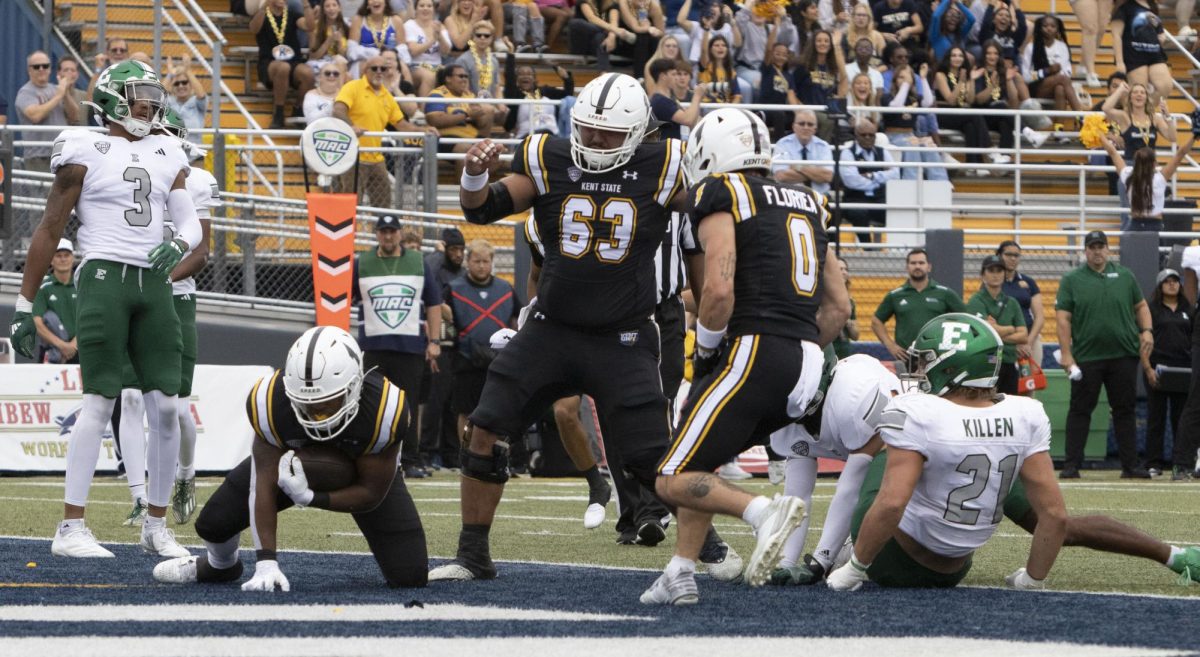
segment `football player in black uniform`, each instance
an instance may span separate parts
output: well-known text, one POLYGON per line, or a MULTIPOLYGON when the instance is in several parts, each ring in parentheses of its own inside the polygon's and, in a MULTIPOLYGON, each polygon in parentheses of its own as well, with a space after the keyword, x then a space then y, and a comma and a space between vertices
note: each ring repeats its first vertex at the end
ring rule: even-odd
POLYGON ((675 554, 662 575, 640 597, 645 604, 696 604, 700 597, 694 580, 695 562, 714 513, 741 517, 755 529, 756 547, 746 563, 742 579, 752 587, 764 584, 789 533, 805 518, 804 502, 797 497, 755 497, 712 474, 713 470, 779 428, 802 416, 818 389, 823 362, 820 345, 830 343, 849 316, 849 299, 826 236, 828 214, 820 195, 804 186, 770 180, 771 148, 767 127, 757 116, 741 109, 723 108, 710 113, 695 126, 689 138, 684 167, 690 181, 699 181, 689 191, 700 242, 705 254, 705 269, 696 330, 693 387, 675 430, 674 441, 658 466, 658 496, 677 507, 678 535, 675 554))
POLYGON ((247 411, 254 433, 251 456, 231 471, 196 519, 196 533, 206 542, 207 554, 163 561, 154 568, 154 579, 163 582, 232 582, 240 578, 243 568, 237 551, 241 532, 250 526, 257 556, 254 576, 242 585, 243 591, 289 590, 290 585, 276 561, 277 512, 296 505, 352 514, 390 587, 422 587, 427 581, 427 550, 423 526, 397 467, 400 444, 410 425, 410 403, 401 389, 373 370, 363 375, 361 350, 352 336, 340 328, 326 326, 309 329, 291 346, 284 369, 256 383, 247 400, 247 411), (352 459, 358 475, 350 486, 327 492, 314 492, 309 486, 303 465, 294 451, 316 444, 330 445, 352 459))
POLYGON ((668 207, 682 187, 683 144, 676 139, 643 144, 650 116, 648 99, 640 83, 625 74, 605 73, 584 87, 571 111, 572 130, 570 140, 539 134, 525 138, 514 155, 511 175, 488 186, 486 173, 503 149, 485 139, 468 150, 459 198, 467 220, 484 225, 533 207, 545 255, 537 296, 526 323, 490 366, 481 401, 469 418, 473 429, 461 457, 462 528, 456 560, 432 570, 429 579, 492 579, 497 574, 489 554, 488 533, 507 478, 507 445, 497 437, 518 433, 555 400, 574 394, 589 394, 611 422, 611 442, 631 473, 651 485, 657 461, 666 448, 669 432, 667 405, 658 374, 659 336, 651 318, 657 301, 654 259, 669 220, 668 207))

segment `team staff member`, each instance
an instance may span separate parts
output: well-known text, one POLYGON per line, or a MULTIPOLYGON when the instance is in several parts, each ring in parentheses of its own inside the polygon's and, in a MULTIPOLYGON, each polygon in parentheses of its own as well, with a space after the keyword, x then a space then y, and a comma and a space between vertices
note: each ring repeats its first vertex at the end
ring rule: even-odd
POLYGON ((316 327, 305 332, 290 348, 285 367, 258 381, 247 398, 246 411, 254 433, 251 455, 230 472, 196 519, 196 532, 206 544, 206 555, 171 559, 155 566, 154 579, 165 583, 232 582, 241 578, 243 568, 238 551, 241 531, 251 528, 256 549, 255 574, 241 586, 243 591, 288 591, 291 585, 276 561, 278 513, 294 505, 352 514, 390 587, 424 587, 427 573, 427 550, 422 523, 402 477, 397 476, 397 458, 404 435, 411 427, 408 395, 376 370, 363 373, 363 354, 350 334, 337 327, 316 327), (330 445, 354 461, 356 476, 352 484, 333 491, 312 491, 303 464, 295 451, 316 445, 330 445))
POLYGON ((74 262, 73 243, 64 237, 59 243, 51 262, 51 275, 47 277, 34 300, 32 313, 38 336, 46 347, 40 345, 37 362, 62 363, 78 363, 78 348, 75 336, 76 316, 75 309, 77 293, 72 277, 74 262))
MULTIPOLYGON (((436 362, 441 350, 437 340, 441 323, 442 299, 441 292, 420 253, 404 249, 400 244, 400 222, 397 216, 385 215, 376 224, 377 248, 358 254, 354 261, 353 296, 361 303, 362 317, 358 339, 364 353, 364 363, 367 370, 376 367, 415 402, 420 398, 421 380, 426 360, 436 372, 436 362), (422 303, 426 317, 421 316, 422 303)), ((401 459, 406 477, 415 478, 426 476, 419 466, 417 418, 411 418, 415 426, 405 433, 401 459)))
POLYGON ((908 253, 906 259, 908 278, 904 285, 887 293, 876 310, 872 320, 872 330, 900 366, 907 365, 907 350, 924 324, 943 313, 967 311, 961 298, 956 292, 935 282, 930 275, 933 267, 924 248, 915 248, 908 253), (895 316, 895 339, 888 335, 885 323, 895 316))
POLYGON ((1059 478, 1078 478, 1093 412, 1102 386, 1107 392, 1122 468, 1121 478, 1149 478, 1149 472, 1137 464, 1135 419, 1136 383, 1140 354, 1150 354, 1154 345, 1151 312, 1131 271, 1110 260, 1107 238, 1103 231, 1092 231, 1085 236, 1086 263, 1063 275, 1056 298, 1056 322, 1061 351, 1061 364, 1071 375, 1071 394, 1066 426, 1066 458, 1059 478))
POLYGON ((1002 362, 998 371, 997 391, 1006 394, 1018 394, 1017 346, 1026 343, 1027 329, 1017 302, 1002 291, 1006 268, 1000 258, 992 254, 984 258, 981 267, 982 286, 968 302, 967 309, 989 323, 997 332, 1003 343, 1002 362))

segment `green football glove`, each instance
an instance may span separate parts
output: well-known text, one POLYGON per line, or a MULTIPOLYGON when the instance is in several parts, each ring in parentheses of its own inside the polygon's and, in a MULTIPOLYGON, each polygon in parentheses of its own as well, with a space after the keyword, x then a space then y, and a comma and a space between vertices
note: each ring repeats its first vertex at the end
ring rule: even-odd
POLYGON ((773 585, 812 585, 825 579, 826 569, 810 555, 805 555, 805 564, 776 568, 773 572, 769 581, 773 585))
POLYGON ((183 258, 188 249, 188 245, 183 241, 177 238, 162 243, 154 248, 147 256, 152 270, 157 273, 169 276, 173 270, 183 258))
POLYGON ((15 351, 25 357, 30 359, 34 357, 36 330, 32 314, 32 303, 19 294, 16 301, 14 313, 11 320, 10 331, 11 341, 15 351))

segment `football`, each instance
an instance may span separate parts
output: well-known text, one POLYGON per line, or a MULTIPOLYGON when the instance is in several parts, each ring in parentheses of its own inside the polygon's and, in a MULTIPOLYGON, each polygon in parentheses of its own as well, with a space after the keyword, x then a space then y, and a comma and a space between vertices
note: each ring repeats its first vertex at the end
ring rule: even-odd
POLYGON ((334 446, 326 444, 314 444, 295 451, 302 464, 311 489, 315 491, 326 492, 338 490, 353 484, 357 477, 356 467, 353 459, 334 446))

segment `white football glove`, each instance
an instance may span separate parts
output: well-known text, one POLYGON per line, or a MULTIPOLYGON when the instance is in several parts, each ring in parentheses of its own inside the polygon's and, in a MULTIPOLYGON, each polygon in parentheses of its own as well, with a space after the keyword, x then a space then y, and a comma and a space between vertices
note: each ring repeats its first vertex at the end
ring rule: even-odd
POLYGON ((311 503, 315 493, 310 489, 301 461, 294 451, 290 450, 280 457, 278 469, 278 485, 298 506, 303 507, 311 503))
POLYGON ((1045 580, 1037 580, 1029 576, 1025 568, 1021 568, 1005 578, 1005 581, 1008 587, 1020 590, 1043 590, 1045 587, 1045 580))
POLYGON ((491 335, 489 341, 491 349, 498 351, 502 350, 516 334, 515 330, 508 328, 501 328, 491 335))
POLYGON ((529 300, 529 303, 520 310, 518 315, 517 328, 518 332, 523 327, 527 320, 537 299, 536 296, 529 300))
POLYGON ((858 561, 856 557, 852 552, 849 562, 830 573, 826 579, 827 587, 837 591, 855 591, 861 588, 863 582, 868 580, 867 571, 870 565, 865 565, 858 561))
POLYGON ((277 587, 284 592, 291 590, 289 582, 280 569, 275 560, 265 560, 256 562, 255 573, 250 580, 242 584, 242 591, 255 591, 274 592, 277 587))

